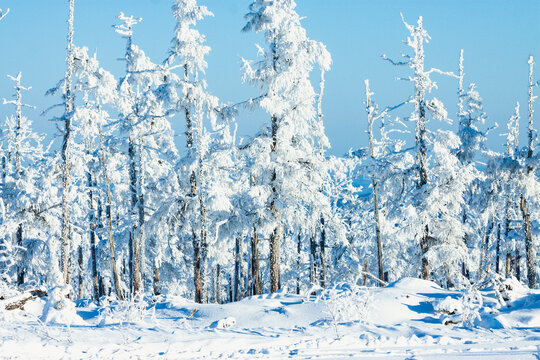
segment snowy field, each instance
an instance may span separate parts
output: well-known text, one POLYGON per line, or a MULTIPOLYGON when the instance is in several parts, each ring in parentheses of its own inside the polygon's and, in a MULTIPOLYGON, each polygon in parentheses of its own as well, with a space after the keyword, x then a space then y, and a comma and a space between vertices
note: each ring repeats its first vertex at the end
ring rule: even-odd
MULTIPOLYGON (((295 358, 317 359, 366 358, 395 359, 540 359, 540 290, 531 291, 511 281, 486 287, 480 291, 447 291, 428 281, 408 278, 381 288, 353 288, 343 285, 310 296, 281 293, 251 297, 235 303, 221 305, 213 304, 200 305, 180 297, 168 297, 140 303, 115 303, 99 306, 77 302, 76 313, 81 317, 42 317, 46 297, 25 303, 24 310, 1 311, 0 353, 1 359, 103 359, 146 358, 181 359, 224 358, 238 359, 249 358, 272 359, 295 358), (67 320, 73 324, 68 326, 54 322, 67 320)), ((70 309, 63 309, 56 314, 68 314, 70 309)), ((2 310, 8 300, 2 300, 2 310)))

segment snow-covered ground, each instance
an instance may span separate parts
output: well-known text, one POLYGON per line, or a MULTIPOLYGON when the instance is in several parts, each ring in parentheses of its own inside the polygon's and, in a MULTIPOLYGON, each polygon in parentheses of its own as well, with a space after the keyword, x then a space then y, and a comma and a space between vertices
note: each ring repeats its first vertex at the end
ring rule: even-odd
POLYGON ((180 297, 169 297, 143 303, 115 303, 99 306, 79 301, 76 312, 82 319, 69 326, 53 323, 59 317, 49 316, 47 325, 42 314, 46 301, 40 298, 27 303, 23 310, 0 311, 0 358, 19 359, 113 359, 136 358, 193 359, 205 358, 261 359, 303 358, 314 359, 369 358, 392 359, 540 359, 540 292, 526 289, 511 281, 501 287, 491 286, 479 291, 447 291, 428 281, 407 278, 383 288, 365 289, 343 285, 317 292, 318 296, 296 295, 281 293, 251 297, 235 303, 220 305, 214 304, 200 305, 180 297))

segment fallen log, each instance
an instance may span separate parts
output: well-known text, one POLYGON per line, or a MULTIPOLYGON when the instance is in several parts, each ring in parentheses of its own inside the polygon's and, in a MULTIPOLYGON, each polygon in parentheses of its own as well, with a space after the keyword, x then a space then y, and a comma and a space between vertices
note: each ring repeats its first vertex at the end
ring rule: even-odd
POLYGON ((48 296, 46 291, 39 289, 28 291, 8 299, 4 299, 4 300, 0 302, 6 310, 12 310, 19 309, 24 310, 24 305, 29 301, 39 298, 48 296))

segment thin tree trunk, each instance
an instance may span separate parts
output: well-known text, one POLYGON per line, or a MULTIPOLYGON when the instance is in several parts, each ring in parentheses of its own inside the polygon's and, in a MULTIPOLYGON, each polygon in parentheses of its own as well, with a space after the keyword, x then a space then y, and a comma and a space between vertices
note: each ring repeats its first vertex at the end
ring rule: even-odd
POLYGON ((521 208, 523 216, 523 223, 525 235, 525 248, 526 254, 527 272, 527 276, 529 288, 534 289, 536 286, 536 271, 534 261, 534 248, 533 244, 531 222, 526 199, 522 194, 521 199, 521 208))
MULTIPOLYGON (((20 286, 24 284, 25 274, 25 266, 23 261, 22 260, 24 259, 19 258, 19 260, 17 264, 17 282, 18 286, 20 286)), ((19 224, 16 234, 16 243, 18 253, 23 251, 23 225, 19 224)))
MULTIPOLYGON (((204 303, 208 303, 208 278, 207 274, 208 268, 208 247, 207 236, 206 213, 206 208, 203 195, 199 194, 200 207, 201 227, 201 268, 202 296, 202 300, 204 303)), ((202 178, 201 174, 198 178, 202 178)), ((201 161, 199 166, 202 166, 201 161)))
POLYGON ((314 234, 311 234, 310 239, 310 279, 311 285, 314 285, 318 283, 317 270, 317 244, 314 237, 314 234))
POLYGON ((217 303, 217 268, 215 265, 212 270, 212 301, 215 303, 217 303))
MULTIPOLYGON (((377 190, 378 183, 376 177, 372 176, 372 181, 374 204, 374 208, 376 228, 377 256, 378 263, 379 279, 383 281, 384 274, 382 256, 382 249, 381 226, 379 210, 379 202, 377 190)), ((375 160, 374 138, 373 131, 373 108, 371 102, 371 97, 372 93, 370 91, 369 84, 369 80, 365 80, 366 92, 366 108, 368 119, 368 133, 370 148, 370 155, 372 160, 375 160)))
POLYGON ((138 154, 138 177, 137 181, 138 211, 138 245, 140 256, 139 270, 140 272, 140 289, 143 293, 145 290, 145 276, 146 258, 145 254, 146 244, 145 221, 145 208, 144 185, 144 175, 143 142, 142 135, 139 133, 138 154))
POLYGON ((325 255, 326 239, 326 235, 324 218, 322 215, 320 220, 321 224, 321 235, 319 247, 320 255, 320 286, 324 288, 326 286, 325 255))
POLYGON ((429 232, 428 225, 426 225, 425 228, 421 241, 422 259, 422 279, 427 280, 429 280, 430 277, 429 264, 426 254, 427 253, 429 249, 429 245, 428 241, 429 237, 429 232))
POLYGON ((300 294, 300 290, 301 284, 300 286, 301 278, 300 280, 301 274, 301 237, 300 232, 297 237, 297 279, 296 294, 300 294))
MULTIPOLYGON (((525 196, 522 193, 521 198, 521 208, 523 219, 523 224, 525 235, 525 249, 526 253, 527 275, 529 288, 534 289, 536 285, 535 253, 532 235, 532 230, 530 216, 525 196)), ((533 104, 534 98, 533 93, 533 89, 535 85, 533 81, 533 72, 534 60, 531 55, 528 62, 529 64, 529 78, 528 101, 528 147, 527 158, 530 159, 533 157, 534 143, 533 114, 533 104)), ((528 174, 534 171, 530 165, 527 170, 528 174)))
POLYGON ((505 277, 508 278, 509 278, 512 272, 511 273, 512 266, 511 261, 512 263, 512 257, 510 252, 509 251, 506 255, 506 270, 505 277))
POLYGON ((234 301, 233 296, 233 287, 232 276, 229 272, 229 302, 233 302, 234 301))
POLYGON ((253 283, 253 295, 262 295, 262 288, 260 271, 259 258, 259 251, 258 246, 259 240, 257 231, 254 225, 253 230, 253 234, 251 240, 251 267, 253 283))
MULTIPOLYGON (((417 156, 418 160, 419 182, 417 187, 421 188, 428 184, 427 162, 426 164, 427 154, 427 143, 426 126, 425 113, 426 109, 424 84, 417 78, 423 78, 424 68, 424 58, 423 41, 420 41, 416 50, 419 58, 419 64, 420 66, 416 71, 415 75, 417 79, 416 86, 417 117, 416 142, 418 148, 418 152, 417 156)), ((430 277, 429 264, 427 257, 427 253, 429 250, 429 229, 428 224, 425 224, 423 231, 420 245, 422 253, 422 278, 428 281, 430 277)))
MULTIPOLYGON (((99 303, 99 294, 98 279, 97 268, 96 245, 95 218, 94 207, 94 193, 95 183, 92 178, 92 175, 90 169, 87 169, 87 176, 89 203, 89 218, 90 246, 91 256, 92 276, 92 280, 94 292, 94 296, 95 300, 99 303)), ((90 153, 90 143, 87 139, 87 155, 91 154, 90 153)))
MULTIPOLYGON (((192 233, 192 239, 194 255, 194 275, 195 297, 195 301, 198 303, 202 303, 203 299, 203 290, 201 266, 202 264, 201 254, 202 240, 198 237, 203 233, 197 234, 195 230, 192 233)), ((186 143, 187 151, 189 152, 193 151, 194 144, 193 121, 191 111, 187 108, 185 109, 186 125, 186 143)), ((197 195, 198 188, 197 183, 197 176, 195 170, 192 170, 190 177, 191 194, 190 195, 194 200, 197 195)), ((184 66, 184 78, 186 82, 189 82, 189 70, 186 63, 184 66)))
POLYGON ((500 257, 501 229, 501 225, 500 222, 497 226, 497 234, 496 253, 496 258, 495 271, 498 275, 500 272, 500 257))
POLYGON ((363 286, 366 286, 367 281, 368 265, 368 259, 367 257, 365 258, 364 267, 363 284, 363 286))
POLYGON ((109 243, 110 252, 111 260, 111 265, 114 285, 116 294, 119 300, 123 300, 124 299, 121 287, 121 284, 116 261, 115 245, 113 236, 112 221, 112 213, 111 209, 112 203, 112 197, 110 181, 108 173, 107 163, 105 153, 102 130, 100 125, 99 130, 100 140, 101 160, 103 171, 105 183, 106 191, 106 208, 107 228, 107 232, 109 243))
POLYGON ((217 264, 216 267, 216 273, 217 271, 216 278, 216 303, 221 304, 221 269, 220 264, 217 264))
POLYGON ((129 259, 129 275, 130 289, 132 295, 134 291, 134 277, 135 279, 134 270, 134 262, 133 241, 133 235, 130 231, 129 236, 128 249, 129 255, 128 253, 129 259))
POLYGON ((137 169, 137 156, 134 142, 134 138, 130 135, 128 151, 130 162, 130 183, 131 201, 132 211, 131 209, 133 223, 130 238, 133 254, 131 258, 131 266, 132 270, 131 274, 133 287, 132 290, 135 297, 140 291, 140 261, 139 234, 140 230, 138 226, 141 220, 136 218, 141 215, 138 210, 139 195, 138 192, 138 181, 139 177, 137 169))
POLYGON ((201 265, 200 248, 196 234, 193 231, 192 238, 193 236, 194 259, 194 274, 195 296, 195 303, 202 303, 202 299, 201 276, 201 265))
POLYGON ((484 246, 483 244, 484 249, 483 253, 480 259, 479 273, 478 274, 479 279, 483 278, 482 277, 482 274, 485 266, 487 266, 488 258, 489 244, 489 240, 493 229, 494 223, 493 218, 494 217, 490 216, 487 223, 486 228, 484 240, 484 246))
POLYGON ((519 251, 516 247, 515 256, 515 271, 517 280, 520 281, 521 279, 521 266, 520 268, 521 256, 519 251))
POLYGON ((79 245, 78 250, 78 278, 78 288, 79 292, 78 295, 78 299, 82 299, 83 297, 83 253, 82 246, 79 245))
POLYGON ((272 198, 271 207, 273 216, 275 223, 275 227, 271 235, 270 242, 270 291, 273 293, 278 291, 280 287, 280 279, 281 275, 280 266, 280 256, 281 252, 280 250, 281 220, 279 211, 276 206, 277 197, 276 180, 277 175, 274 169, 272 177, 272 198))
POLYGON ((234 301, 238 301, 242 299, 243 288, 242 271, 242 252, 243 254, 242 245, 242 241, 239 236, 236 238, 235 255, 235 267, 234 290, 234 301))
POLYGON ((73 31, 74 9, 74 0, 69 0, 69 6, 67 58, 67 64, 65 76, 65 80, 64 101, 65 105, 63 142, 61 151, 62 165, 62 222, 61 226, 62 248, 62 253, 61 258, 63 279, 65 284, 70 284, 70 276, 69 265, 70 265, 71 229, 70 221, 71 215, 71 209, 69 195, 71 184, 71 143, 72 139, 71 118, 74 108, 74 104, 72 92, 72 76, 74 63, 73 48, 73 31))
POLYGON ((158 266, 155 266, 154 271, 154 294, 156 295, 160 295, 159 287, 160 281, 160 272, 158 266))
MULTIPOLYGON (((273 293, 279 290, 281 281, 281 253, 280 249, 281 223, 281 216, 276 203, 279 196, 278 190, 277 175, 275 167, 272 174, 271 185, 272 194, 270 208, 274 222, 274 229, 271 235, 270 242, 270 291, 273 293)), ((271 153, 274 154, 277 152, 278 136, 279 125, 277 116, 273 114, 271 118, 272 140, 271 153)), ((277 38, 274 38, 271 48, 272 53, 273 69, 277 74, 277 64, 278 58, 276 50, 277 38)))

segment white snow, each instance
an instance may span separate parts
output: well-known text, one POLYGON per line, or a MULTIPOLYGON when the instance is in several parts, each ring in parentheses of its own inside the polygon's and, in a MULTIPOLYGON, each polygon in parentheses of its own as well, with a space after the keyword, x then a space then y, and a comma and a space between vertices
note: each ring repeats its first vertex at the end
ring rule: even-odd
POLYGON ((306 359, 374 358, 387 359, 537 359, 540 355, 540 290, 531 290, 521 287, 513 292, 514 298, 501 307, 493 287, 478 291, 482 298, 481 319, 470 325, 454 324, 444 325, 445 311, 452 307, 458 312, 463 312, 469 291, 445 290, 428 281, 407 278, 383 288, 364 288, 342 284, 319 292, 317 296, 281 293, 254 296, 235 303, 223 304, 198 304, 180 297, 162 297, 138 302, 106 302, 100 307, 86 301, 78 301, 77 314, 85 321, 79 325, 44 324, 39 318, 44 301, 40 298, 26 304, 24 310, 0 311, 0 357, 18 359, 49 359, 53 358, 94 359, 160 358, 175 359, 229 358, 234 359, 281 359, 285 358, 306 359), (351 309, 366 311, 360 316, 349 315, 351 319, 341 318, 334 313, 338 309, 342 314, 354 314, 351 309))

